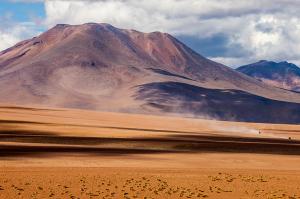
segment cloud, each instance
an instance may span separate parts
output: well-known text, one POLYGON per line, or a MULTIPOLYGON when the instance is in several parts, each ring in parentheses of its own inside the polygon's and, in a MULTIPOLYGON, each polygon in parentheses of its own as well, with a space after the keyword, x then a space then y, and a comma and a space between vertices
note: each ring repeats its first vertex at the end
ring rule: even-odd
POLYGON ((8 12, 9 13, 6 13, 2 16, 0 16, 0 51, 4 50, 14 45, 18 42, 32 37, 38 35, 36 34, 40 34, 42 30, 39 26, 37 26, 35 22, 18 22, 13 20, 12 18, 12 14, 8 12))
POLYGON ((19 38, 18 38, 6 33, 0 32, 0 39, 2 42, 0 44, 0 51, 5 49, 9 47, 10 46, 11 46, 19 41, 19 38))
POLYGON ((0 27, 0 51, 4 50, 14 45, 18 42, 32 37, 37 35, 41 33, 39 29, 36 28, 35 24, 31 23, 15 23, 12 25, 4 27, 6 28, 0 27))

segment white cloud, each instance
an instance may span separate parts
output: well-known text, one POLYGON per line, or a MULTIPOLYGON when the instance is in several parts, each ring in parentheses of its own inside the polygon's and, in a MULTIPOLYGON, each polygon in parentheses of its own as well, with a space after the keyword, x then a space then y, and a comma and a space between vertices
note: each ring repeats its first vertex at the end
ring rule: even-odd
POLYGON ((14 45, 20 41, 30 38, 37 35, 41 33, 40 29, 34 24, 36 23, 28 22, 24 22, 20 23, 9 21, 7 21, 0 24, 0 51, 4 50, 14 45))
POLYGON ((216 62, 221 63, 227 66, 231 66, 235 68, 242 65, 246 65, 248 63, 255 62, 255 60, 249 59, 243 57, 241 58, 225 57, 207 57, 210 59, 216 62))
POLYGON ((281 14, 279 15, 264 15, 256 16, 256 20, 249 21, 249 23, 245 26, 243 30, 239 31, 236 37, 236 42, 240 43, 242 47, 250 49, 251 54, 248 55, 248 58, 259 60, 262 59, 268 59, 276 61, 285 60, 298 60, 299 63, 300 57, 300 36, 300 18, 286 14, 281 14))
POLYGON ((11 46, 16 43, 20 40, 19 38, 7 33, 1 32, 0 30, 0 41, 3 41, 0 44, 0 51, 5 49, 11 46))

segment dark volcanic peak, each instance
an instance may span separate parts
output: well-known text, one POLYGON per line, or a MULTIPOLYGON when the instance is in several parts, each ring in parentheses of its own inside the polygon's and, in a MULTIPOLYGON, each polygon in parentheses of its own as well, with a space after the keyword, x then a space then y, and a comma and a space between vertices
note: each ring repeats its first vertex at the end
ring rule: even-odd
POLYGON ((255 78, 261 81, 274 86, 282 88, 296 91, 300 91, 300 68, 294 64, 290 63, 286 61, 279 62, 267 61, 263 60, 256 63, 251 64, 239 67, 237 70, 247 75, 255 78))
MULTIPOLYGON (((0 53, 0 103, 13 103, 21 105, 32 104, 60 107, 79 108, 112 111, 121 111, 156 114, 177 113, 192 114, 196 116, 211 117, 226 120, 251 121, 266 121, 252 115, 264 115, 268 112, 262 113, 264 102, 270 104, 266 108, 275 112, 287 110, 283 117, 270 116, 268 122, 286 122, 293 110, 300 112, 297 105, 300 101, 300 95, 295 93, 270 86, 238 72, 228 67, 210 60, 200 55, 172 36, 166 33, 157 32, 145 33, 134 30, 121 29, 105 23, 89 23, 81 25, 75 25, 59 24, 39 36, 22 42, 0 53), (248 113, 243 107, 261 107, 254 113, 248 113), (278 109, 276 101, 284 101, 284 108, 278 109), (230 93, 230 100, 236 99, 229 106, 227 98, 230 93)), ((299 121, 298 117, 294 117, 292 123, 299 121)))

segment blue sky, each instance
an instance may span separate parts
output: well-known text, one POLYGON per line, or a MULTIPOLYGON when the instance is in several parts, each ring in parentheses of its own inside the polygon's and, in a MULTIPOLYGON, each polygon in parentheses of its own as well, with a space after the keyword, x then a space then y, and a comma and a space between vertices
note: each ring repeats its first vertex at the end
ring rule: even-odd
POLYGON ((3 0, 1 1, 0 2, 0 10, 1 16, 11 17, 12 20, 20 22, 26 22, 34 20, 34 18, 39 18, 43 19, 46 15, 45 14, 44 2, 17 2, 7 0, 3 0))
POLYGON ((146 32, 157 31, 168 32, 201 54, 211 59, 229 66, 234 67, 258 61, 262 59, 266 60, 279 61, 285 60, 300 65, 300 10, 300 1, 290 0, 254 0, 248 1, 232 0, 125 0, 13 0, 0 0, 0 50, 7 48, 22 40, 38 35, 58 23, 79 24, 90 22, 109 23, 120 28, 134 29, 146 32))

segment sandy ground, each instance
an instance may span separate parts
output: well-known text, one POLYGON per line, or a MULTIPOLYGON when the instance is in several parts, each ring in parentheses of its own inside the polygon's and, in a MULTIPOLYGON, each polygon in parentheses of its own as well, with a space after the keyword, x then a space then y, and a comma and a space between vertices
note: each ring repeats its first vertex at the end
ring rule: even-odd
POLYGON ((225 122, 187 118, 150 116, 130 114, 108 113, 77 110, 36 108, 27 107, 0 106, 0 198, 290 198, 300 198, 300 126, 291 125, 258 124, 225 122))
POLYGON ((104 168, 23 168, 21 169, 11 168, 5 170, 0 172, 0 182, 2 191, 0 193, 0 198, 171 198, 272 198, 300 198, 299 185, 300 179, 299 172, 260 171, 240 170, 236 171, 223 169, 220 171, 209 169, 193 169, 189 170, 175 169, 152 169, 104 168))

